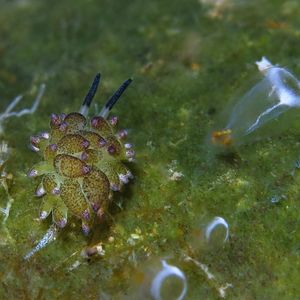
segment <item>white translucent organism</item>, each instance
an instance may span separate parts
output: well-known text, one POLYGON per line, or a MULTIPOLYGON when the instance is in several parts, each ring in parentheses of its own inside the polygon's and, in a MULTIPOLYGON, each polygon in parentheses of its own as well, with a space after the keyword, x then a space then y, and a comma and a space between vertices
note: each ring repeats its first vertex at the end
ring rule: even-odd
POLYGON ((262 60, 256 63, 260 72, 264 75, 264 78, 249 91, 244 96, 234 109, 229 123, 225 128, 233 130, 238 122, 239 130, 240 132, 243 128, 243 134, 249 134, 270 120, 279 116, 279 115, 293 107, 300 107, 300 84, 297 78, 284 68, 272 65, 264 56, 262 60), (240 123, 241 119, 244 120, 240 123))
MULTIPOLYGON (((263 57, 260 61, 256 62, 258 69, 262 74, 263 78, 247 92, 242 96, 238 103, 234 106, 228 123, 224 130, 215 132, 214 131, 212 139, 214 143, 218 144, 229 145, 233 143, 240 143, 242 139, 264 126, 267 123, 275 119, 292 108, 300 108, 300 83, 296 77, 285 68, 278 66, 272 64, 267 58, 263 57)), ((276 128, 270 129, 276 131, 276 128)))
POLYGON ((34 249, 33 249, 28 253, 24 256, 24 260, 29 260, 33 255, 47 246, 47 245, 56 240, 58 229, 55 225, 51 225, 47 232, 45 234, 35 247, 34 249))
POLYGON ((205 236, 208 241, 210 240, 213 232, 216 228, 220 226, 225 228, 226 232, 223 241, 224 242, 228 241, 229 235, 229 226, 227 222, 221 217, 215 217, 207 226, 205 230, 205 236))
POLYGON ((187 281, 185 275, 178 267, 170 265, 164 260, 161 261, 162 265, 162 268, 156 275, 153 280, 151 284, 150 290, 152 297, 156 300, 163 300, 162 296, 161 295, 161 291, 164 284, 167 279, 171 279, 172 277, 178 279, 182 282, 182 287, 181 294, 175 299, 179 300, 183 300, 185 296, 187 291, 187 281))

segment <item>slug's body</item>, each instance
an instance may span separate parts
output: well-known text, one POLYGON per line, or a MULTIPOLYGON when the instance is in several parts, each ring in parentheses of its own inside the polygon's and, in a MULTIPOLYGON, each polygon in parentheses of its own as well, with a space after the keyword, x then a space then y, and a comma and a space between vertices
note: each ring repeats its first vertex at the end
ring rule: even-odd
POLYGON ((117 123, 117 118, 106 119, 110 110, 130 83, 131 79, 127 80, 111 98, 104 107, 99 115, 92 118, 87 117, 88 109, 100 82, 100 73, 95 79, 93 84, 86 97, 80 112, 74 112, 67 115, 52 114, 50 124, 51 129, 50 133, 43 133, 38 136, 31 137, 32 149, 40 154, 44 160, 33 166, 29 173, 30 177, 42 176, 35 194, 43 199, 39 217, 44 220, 51 212, 54 223, 61 228, 66 226, 69 214, 73 215, 82 220, 82 228, 85 235, 89 232, 95 220, 95 216, 101 217, 106 211, 112 197, 112 191, 119 191, 124 183, 128 183, 132 175, 124 162, 133 160, 134 154, 130 144, 124 144, 123 140, 127 134, 125 130, 117 132, 115 128, 117 123))

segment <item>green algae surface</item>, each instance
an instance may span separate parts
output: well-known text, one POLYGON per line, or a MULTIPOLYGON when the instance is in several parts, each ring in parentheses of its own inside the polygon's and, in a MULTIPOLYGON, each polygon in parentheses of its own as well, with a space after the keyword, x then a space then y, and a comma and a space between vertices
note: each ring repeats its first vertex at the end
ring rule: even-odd
MULTIPOLYGON (((294 166, 300 154, 300 124, 272 138, 274 131, 267 140, 239 147, 234 154, 214 153, 207 143, 207 136, 230 99, 251 75, 256 74, 255 61, 265 55, 273 62, 287 67, 300 77, 299 13, 300 5, 297 1, 180 0, 146 1, 56 1, 46 2, 26 0, 6 1, 0 0, 0 111, 2 112, 17 94, 25 94, 20 107, 30 107, 41 82, 46 84, 46 92, 35 114, 6 120, 1 139, 7 142, 12 151, 5 169, 14 175, 9 184, 9 192, 14 200, 9 217, 0 230, 0 299, 144 299, 136 291, 134 277, 147 262, 166 257, 185 272, 188 282, 187 299, 218 299, 223 296, 227 299, 294 299, 299 296, 300 236, 300 176, 294 166), (137 157, 132 169, 136 179, 120 193, 116 193, 107 222, 95 228, 90 236, 85 237, 75 219, 57 235, 57 239, 28 260, 23 258, 43 236, 51 224, 51 219, 42 222, 38 219, 40 200, 34 194, 36 182, 25 175, 38 158, 28 147, 30 136, 49 128, 50 114, 77 111, 94 76, 99 70, 104 78, 95 100, 98 106, 91 109, 95 113, 123 80, 132 76, 135 80, 113 112, 120 117, 120 126, 129 129, 129 141, 134 143, 137 157), (201 242, 201 228, 216 216, 224 217, 230 226, 230 239, 225 245, 207 246, 201 242), (85 250, 96 245, 101 246, 105 253, 88 257, 85 250), (199 266, 206 266, 213 279, 199 266)), ((5 207, 7 199, 5 191, 1 189, 0 207, 5 207)))

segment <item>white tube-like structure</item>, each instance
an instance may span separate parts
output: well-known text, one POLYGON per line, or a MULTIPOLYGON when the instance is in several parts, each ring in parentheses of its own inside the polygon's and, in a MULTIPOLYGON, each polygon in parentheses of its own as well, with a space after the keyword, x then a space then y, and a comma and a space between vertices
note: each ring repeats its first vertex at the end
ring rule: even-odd
POLYGON ((221 217, 215 217, 207 226, 205 230, 205 236, 208 241, 210 240, 212 232, 218 227, 221 226, 225 228, 226 232, 225 237, 223 241, 223 242, 227 242, 227 241, 229 237, 229 226, 225 219, 221 217))
POLYGON ((162 268, 156 275, 153 280, 151 284, 150 291, 152 297, 156 300, 163 300, 163 299, 161 295, 161 290, 164 283, 169 277, 175 277, 180 280, 182 281, 182 285, 183 285, 180 295, 175 299, 179 300, 183 300, 186 294, 187 290, 187 281, 185 275, 178 267, 171 265, 170 265, 164 260, 161 261, 162 265, 162 268))

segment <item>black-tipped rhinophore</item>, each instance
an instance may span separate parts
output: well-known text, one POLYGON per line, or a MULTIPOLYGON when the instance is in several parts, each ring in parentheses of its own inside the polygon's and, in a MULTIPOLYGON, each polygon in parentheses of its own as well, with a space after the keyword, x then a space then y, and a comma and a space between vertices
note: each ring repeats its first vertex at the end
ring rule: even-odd
POLYGON ((82 105, 82 106, 89 107, 97 91, 98 87, 100 83, 101 75, 99 72, 95 77, 93 82, 86 96, 82 105))
POLYGON ((121 96, 130 84, 132 81, 132 79, 130 78, 126 80, 112 96, 107 102, 105 106, 105 109, 109 111, 111 110, 116 103, 120 98, 121 96))

